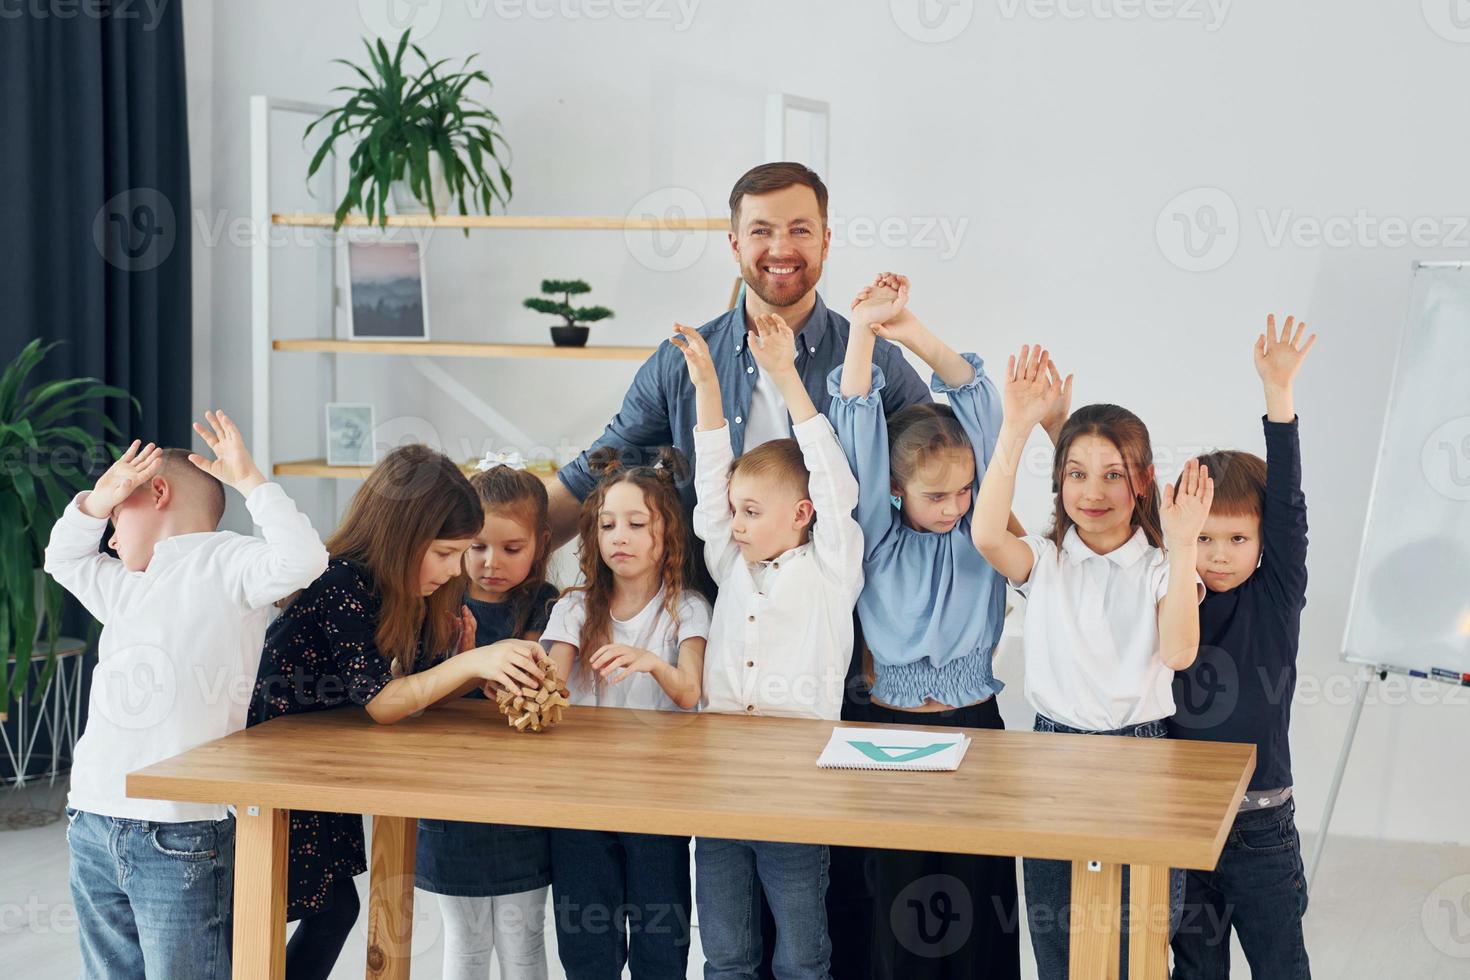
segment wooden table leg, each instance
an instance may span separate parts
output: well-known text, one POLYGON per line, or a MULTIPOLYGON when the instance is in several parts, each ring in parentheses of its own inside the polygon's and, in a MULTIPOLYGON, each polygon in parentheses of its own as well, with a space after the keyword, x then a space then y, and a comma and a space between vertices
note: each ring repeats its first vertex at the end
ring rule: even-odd
POLYGON ((1121 866, 1116 864, 1082 861, 1073 861, 1072 866, 1072 907, 1070 921, 1069 977, 1073 980, 1119 980, 1120 955, 1121 866))
POLYGON ((1168 980, 1168 939, 1170 884, 1168 867, 1153 865, 1130 865, 1129 923, 1129 980, 1168 980))
POLYGON ((413 818, 374 816, 371 851, 368 923, 367 980, 409 980, 412 946, 416 832, 417 821, 413 818))
POLYGON ((237 806, 232 959, 234 980, 284 980, 289 811, 242 804, 237 806))

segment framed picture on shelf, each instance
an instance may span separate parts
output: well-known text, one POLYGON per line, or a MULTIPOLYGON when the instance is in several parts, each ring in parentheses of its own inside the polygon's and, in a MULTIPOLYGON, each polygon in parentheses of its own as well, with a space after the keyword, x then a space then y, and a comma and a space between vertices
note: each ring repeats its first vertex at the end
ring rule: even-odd
POLYGON ((424 278, 424 264, 421 243, 416 241, 348 240, 345 244, 349 293, 345 311, 349 338, 359 340, 401 340, 424 341, 429 339, 429 324, 424 278))
POLYGON ((327 464, 331 466, 373 466, 376 462, 373 436, 374 430, 374 410, 372 404, 328 403, 326 407, 327 464))

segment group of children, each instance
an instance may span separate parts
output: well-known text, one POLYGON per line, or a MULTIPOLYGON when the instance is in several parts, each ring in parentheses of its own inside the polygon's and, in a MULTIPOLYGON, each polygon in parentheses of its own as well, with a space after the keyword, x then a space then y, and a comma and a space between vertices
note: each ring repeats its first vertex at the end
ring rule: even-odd
MULTIPOLYGON (((264 481, 223 412, 196 427, 217 459, 133 444, 91 491, 72 502, 53 531, 45 567, 104 623, 89 726, 78 747, 67 818, 86 976, 204 977, 228 974, 234 822, 223 808, 127 799, 122 775, 225 733, 283 715, 355 705, 387 724, 456 697, 538 687, 552 661, 579 705, 839 719, 857 622, 872 664, 870 721, 1001 729, 992 657, 1003 626, 1007 583, 1025 596, 1026 693, 1040 731, 1119 736, 1204 738, 1257 743, 1259 765, 1217 870, 1176 876, 1176 978, 1226 976, 1234 927, 1257 976, 1307 976, 1300 924, 1306 901, 1292 811, 1287 733, 1307 541, 1291 383, 1314 338, 1270 318, 1254 352, 1266 394, 1267 460, 1231 451, 1193 460, 1160 492, 1144 423, 1116 404, 1070 410, 1071 385, 1042 348, 1023 346, 996 385, 976 355, 955 353, 912 313, 906 278, 884 273, 853 300, 845 363, 827 380, 832 403, 821 413, 796 372, 794 332, 776 315, 757 317, 747 341, 762 373, 785 401, 793 435, 736 453, 709 350, 699 330, 675 326, 696 401, 693 527, 678 496, 688 463, 670 449, 653 465, 627 465, 611 449, 592 454, 600 482, 580 512, 580 582, 560 593, 545 581, 550 538, 545 486, 512 459, 489 460, 468 480, 444 455, 416 445, 394 450, 371 472, 325 546, 278 486, 264 481), (1010 512, 1023 447, 1038 424, 1054 442, 1052 528, 1029 534, 1010 512), (932 390, 948 399, 884 416, 877 339, 898 343, 933 369, 932 390), (1232 659, 1245 682, 1226 717, 1174 694, 1203 648, 1232 659), (169 706, 144 720, 121 716, 105 692, 143 667, 176 680, 169 706), (256 677, 249 703, 213 704, 189 683, 202 666, 256 677), (223 482, 241 491, 264 539, 217 532, 223 482), (714 606, 694 586, 698 548, 717 588, 714 606), (110 518, 118 559, 97 553, 97 538, 110 518)), ((561 963, 571 980, 684 978, 694 905, 709 980, 757 977, 764 941, 774 939, 773 973, 781 980, 828 980, 832 954, 825 902, 830 858, 826 846, 697 838, 691 897, 688 838, 421 820, 415 883, 441 898, 446 978, 487 978, 492 954, 506 979, 547 977, 543 927, 550 888, 561 963), (761 936, 757 888, 775 915, 776 936, 761 936), (588 927, 587 911, 603 910, 603 928, 588 927)), ((874 976, 1020 976, 1016 868, 1013 858, 878 851, 872 854, 874 976), (922 887, 964 890, 975 921, 942 959, 926 953, 890 909, 922 887)), ((360 910, 353 877, 367 870, 359 816, 292 811, 290 827, 288 978, 327 977, 360 910)), ((1067 976, 1068 866, 1025 859, 1025 904, 1040 976, 1067 976)))

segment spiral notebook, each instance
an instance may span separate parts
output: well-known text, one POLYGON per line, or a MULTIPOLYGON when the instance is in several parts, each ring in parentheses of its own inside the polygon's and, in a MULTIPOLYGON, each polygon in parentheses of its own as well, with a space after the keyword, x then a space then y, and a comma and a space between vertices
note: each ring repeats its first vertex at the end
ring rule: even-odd
POLYGON ((961 734, 943 734, 898 730, 836 727, 817 762, 818 767, 832 768, 878 770, 953 771, 958 769, 971 742, 968 736, 961 734))

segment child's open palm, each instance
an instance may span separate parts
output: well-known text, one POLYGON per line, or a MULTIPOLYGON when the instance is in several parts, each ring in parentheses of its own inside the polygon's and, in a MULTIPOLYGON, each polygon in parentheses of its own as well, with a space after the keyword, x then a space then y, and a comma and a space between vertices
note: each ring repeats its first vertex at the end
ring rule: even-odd
POLYGON ((749 350, 760 368, 768 375, 774 375, 784 371, 795 371, 794 363, 796 354, 794 334, 783 318, 776 314, 766 313, 758 316, 755 321, 755 330, 748 333, 749 350))
POLYGON ((211 461, 198 454, 191 453, 188 458, 193 465, 246 495, 265 481, 249 453, 241 434, 231 419, 222 411, 207 412, 205 417, 210 427, 209 431, 196 422, 192 426, 216 457, 211 461))
POLYGON ((83 511, 96 518, 107 518, 116 506, 128 498, 134 491, 157 475, 163 465, 163 449, 150 442, 144 447, 139 440, 134 440, 127 449, 98 480, 82 506, 83 511))
POLYGON ((1018 355, 1012 355, 1008 360, 1006 382, 1003 394, 1003 409, 1005 418, 1023 423, 1028 429, 1049 416, 1063 398, 1066 388, 1048 353, 1039 345, 1023 345, 1018 355))
POLYGON ((673 335, 669 341, 682 351, 691 381, 696 388, 717 381, 717 376, 711 353, 703 336, 694 328, 675 322, 673 335))
POLYGON ((1257 372, 1267 388, 1285 389, 1289 388, 1317 337, 1315 333, 1303 339, 1306 329, 1305 322, 1294 322, 1294 317, 1288 315, 1278 337, 1274 313, 1267 318, 1266 331, 1258 337, 1254 350, 1254 360, 1257 372))
POLYGON ((1190 459, 1177 485, 1167 485, 1163 492, 1160 513, 1166 544, 1172 547, 1182 547, 1194 543, 1199 536, 1212 504, 1214 493, 1214 481, 1209 475, 1208 467, 1201 465, 1198 459, 1190 459))

